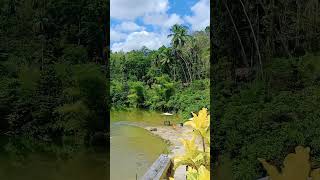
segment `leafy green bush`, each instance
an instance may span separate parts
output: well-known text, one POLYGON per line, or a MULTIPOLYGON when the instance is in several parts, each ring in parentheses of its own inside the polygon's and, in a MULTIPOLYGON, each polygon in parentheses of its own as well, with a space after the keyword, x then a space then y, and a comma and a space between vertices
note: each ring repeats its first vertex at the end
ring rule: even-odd
POLYGON ((145 96, 143 83, 138 81, 134 81, 136 82, 130 82, 129 84, 130 88, 129 91, 129 95, 127 96, 130 108, 131 107, 140 108, 144 106, 145 96))
POLYGON ((111 90, 110 90, 113 108, 127 108, 131 107, 140 108, 147 108, 152 110, 167 111, 174 111, 179 113, 182 115, 182 119, 187 119, 191 117, 191 112, 204 107, 210 108, 210 100, 209 81, 208 79, 195 81, 187 87, 183 87, 176 82, 171 81, 168 76, 161 76, 159 77, 155 77, 155 82, 150 87, 142 82, 138 81, 132 81, 128 82, 128 96, 125 90, 125 85, 116 80, 111 81, 111 90))
POLYGON ((292 149, 298 145, 308 146, 312 149, 311 154, 314 167, 320 165, 320 145, 319 141, 320 115, 318 108, 320 107, 320 87, 316 79, 316 75, 308 70, 318 68, 318 63, 313 56, 307 56, 300 59, 275 59, 268 64, 266 68, 266 78, 264 82, 258 79, 241 86, 232 87, 233 95, 230 97, 220 92, 220 98, 224 98, 224 104, 220 106, 221 110, 215 120, 214 146, 222 154, 229 154, 232 160, 232 171, 235 179, 255 179, 265 175, 261 165, 257 161, 257 157, 263 157, 269 160, 277 166, 281 166, 283 159, 292 149))

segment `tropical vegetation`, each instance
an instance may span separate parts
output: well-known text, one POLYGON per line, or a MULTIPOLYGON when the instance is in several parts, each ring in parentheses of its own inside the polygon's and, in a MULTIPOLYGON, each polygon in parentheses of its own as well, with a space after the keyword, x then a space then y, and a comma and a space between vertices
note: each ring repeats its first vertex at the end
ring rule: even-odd
POLYGON ((320 145, 319 140, 320 116, 319 112, 320 102, 319 98, 320 46, 320 19, 319 2, 312 0, 301 1, 297 0, 267 1, 220 0, 213 4, 213 25, 211 46, 213 54, 213 61, 210 82, 213 88, 211 105, 211 111, 213 115, 212 124, 213 131, 212 138, 215 157, 222 157, 231 163, 229 174, 232 174, 232 178, 241 180, 256 179, 267 176, 257 158, 262 157, 269 160, 273 164, 280 167, 286 155, 294 150, 297 145, 310 147, 310 152, 313 169, 320 165, 320 145))
POLYGON ((106 1, 52 0, 41 1, 27 0, 16 1, 4 0, 0 2, 0 113, 0 135, 20 136, 44 140, 50 142, 55 141, 60 142, 67 138, 78 144, 88 144, 91 138, 98 132, 105 134, 107 113, 106 102, 107 93, 106 68, 106 55, 105 51, 106 45, 106 29, 105 14, 107 5, 106 1))
POLYGON ((209 107, 209 67, 210 50, 209 27, 204 30, 190 33, 187 28, 181 25, 174 25, 171 29, 171 33, 167 36, 171 38, 171 46, 167 47, 163 46, 156 50, 151 50, 145 47, 139 50, 135 50, 128 52, 111 52, 110 62, 111 88, 110 92, 111 100, 112 109, 122 109, 137 108, 150 110, 175 112, 181 114, 184 119, 191 117, 191 112, 199 109, 203 107, 209 107))

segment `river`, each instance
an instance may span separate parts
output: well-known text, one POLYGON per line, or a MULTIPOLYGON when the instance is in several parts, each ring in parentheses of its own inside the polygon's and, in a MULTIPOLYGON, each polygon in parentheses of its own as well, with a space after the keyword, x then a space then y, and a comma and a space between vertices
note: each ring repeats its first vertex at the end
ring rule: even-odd
MULTIPOLYGON (((105 151, 91 148, 80 147, 72 144, 58 145, 51 143, 42 143, 20 138, 0 137, 0 180, 35 180, 39 179, 54 180, 100 180, 109 179, 106 172, 110 170, 111 180, 135 180, 136 176, 141 177, 152 164, 162 153, 168 153, 168 145, 160 138, 151 134, 150 132, 144 129, 130 125, 130 123, 143 123, 147 125, 156 126, 162 125, 164 120, 168 118, 163 116, 158 112, 135 110, 129 111, 111 111, 110 162, 111 165, 109 170, 105 151)), ((226 174, 230 174, 229 168, 217 167, 218 171, 214 172, 216 179, 233 179, 226 176, 226 174)), ((169 118, 172 122, 178 122, 179 116, 169 118)))
MULTIPOLYGON (((111 141, 110 160, 111 166, 110 168, 111 180, 136 180, 136 174, 138 178, 142 176, 157 158, 163 153, 168 153, 168 145, 160 138, 151 134, 150 132, 144 129, 137 127, 129 125, 131 122, 138 123, 143 123, 147 125, 162 125, 163 121, 166 117, 162 116, 160 113, 151 111, 132 110, 130 111, 115 111, 111 112, 111 136, 110 143, 111 141)), ((174 120, 176 117, 173 117, 174 120)))
MULTIPOLYGON (((168 145, 161 140, 160 138, 153 135, 149 132, 147 130, 129 125, 132 123, 141 123, 152 126, 161 126, 166 118, 176 123, 181 121, 180 116, 168 117, 164 117, 161 113, 152 111, 131 110, 129 111, 111 111, 111 152, 110 157, 111 167, 111 180, 120 180, 124 179, 129 180, 135 180, 135 176, 141 177, 157 158, 162 153, 166 153, 167 151, 168 145)), ((220 160, 219 166, 215 166, 215 170, 212 172, 214 179, 232 180, 231 162, 229 158, 225 157, 222 157, 218 159, 220 160)))
POLYGON ((70 145, 58 145, 51 143, 47 143, 39 142, 28 139, 6 137, 5 135, 0 138, 0 179, 3 180, 75 180, 98 180, 107 179, 107 164, 106 151, 104 150, 93 149, 70 145))
POLYGON ((0 180, 36 180, 40 179, 53 180, 105 180, 110 178, 106 176, 109 169, 112 180, 133 180, 143 175, 150 165, 157 159, 160 154, 168 152, 168 146, 163 140, 144 129, 128 125, 127 122, 136 122, 145 123, 149 125, 159 125, 163 123, 164 116, 157 112, 151 112, 136 110, 111 112, 111 136, 110 140, 111 146, 110 153, 110 169, 108 167, 106 151, 69 144, 58 145, 50 142, 46 143, 28 139, 7 137, 8 136, 0 136, 0 180))

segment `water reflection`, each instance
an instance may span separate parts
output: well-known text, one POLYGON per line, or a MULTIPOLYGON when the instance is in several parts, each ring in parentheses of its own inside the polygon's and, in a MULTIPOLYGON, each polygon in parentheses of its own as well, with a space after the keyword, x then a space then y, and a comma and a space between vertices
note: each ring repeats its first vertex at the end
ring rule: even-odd
POLYGON ((3 180, 60 180, 98 180, 107 179, 107 159, 105 150, 101 149, 81 147, 78 145, 58 145, 51 143, 38 142, 30 139, 12 138, 2 136, 0 139, 0 179, 3 180))
POLYGON ((175 123, 177 123, 181 121, 181 119, 178 114, 174 114, 173 116, 163 116, 160 112, 152 111, 147 111, 136 109, 132 109, 130 110, 124 111, 126 110, 120 111, 111 111, 110 116, 111 114, 111 122, 113 123, 118 122, 116 123, 135 122, 143 123, 149 125, 163 125, 163 121, 165 120, 169 120, 175 123))

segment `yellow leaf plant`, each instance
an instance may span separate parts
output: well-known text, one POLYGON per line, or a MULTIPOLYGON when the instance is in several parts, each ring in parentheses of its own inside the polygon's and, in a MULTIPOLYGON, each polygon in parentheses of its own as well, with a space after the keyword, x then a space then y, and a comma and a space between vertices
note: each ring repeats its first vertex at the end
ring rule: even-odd
MULTIPOLYGON (((174 163, 174 170, 181 165, 187 165, 187 180, 210 180, 210 170, 209 172, 210 166, 210 116, 206 108, 201 109, 198 114, 193 113, 193 118, 185 123, 183 123, 187 126, 191 126, 193 130, 192 133, 192 137, 190 140, 186 139, 180 139, 183 145, 185 150, 185 154, 181 156, 176 157, 173 159, 174 163), (200 138, 202 148, 198 147, 196 143, 197 138, 200 138)), ((171 177, 170 180, 174 180, 171 177)))
POLYGON ((284 165, 281 172, 279 172, 277 168, 274 166, 270 164, 264 159, 259 158, 258 160, 260 161, 265 169, 269 175, 271 180, 307 180, 311 175, 312 180, 320 180, 320 169, 318 169, 311 171, 311 165, 309 160, 309 156, 310 148, 305 148, 301 146, 297 146, 295 149, 295 153, 291 153, 287 155, 284 161, 284 165))

